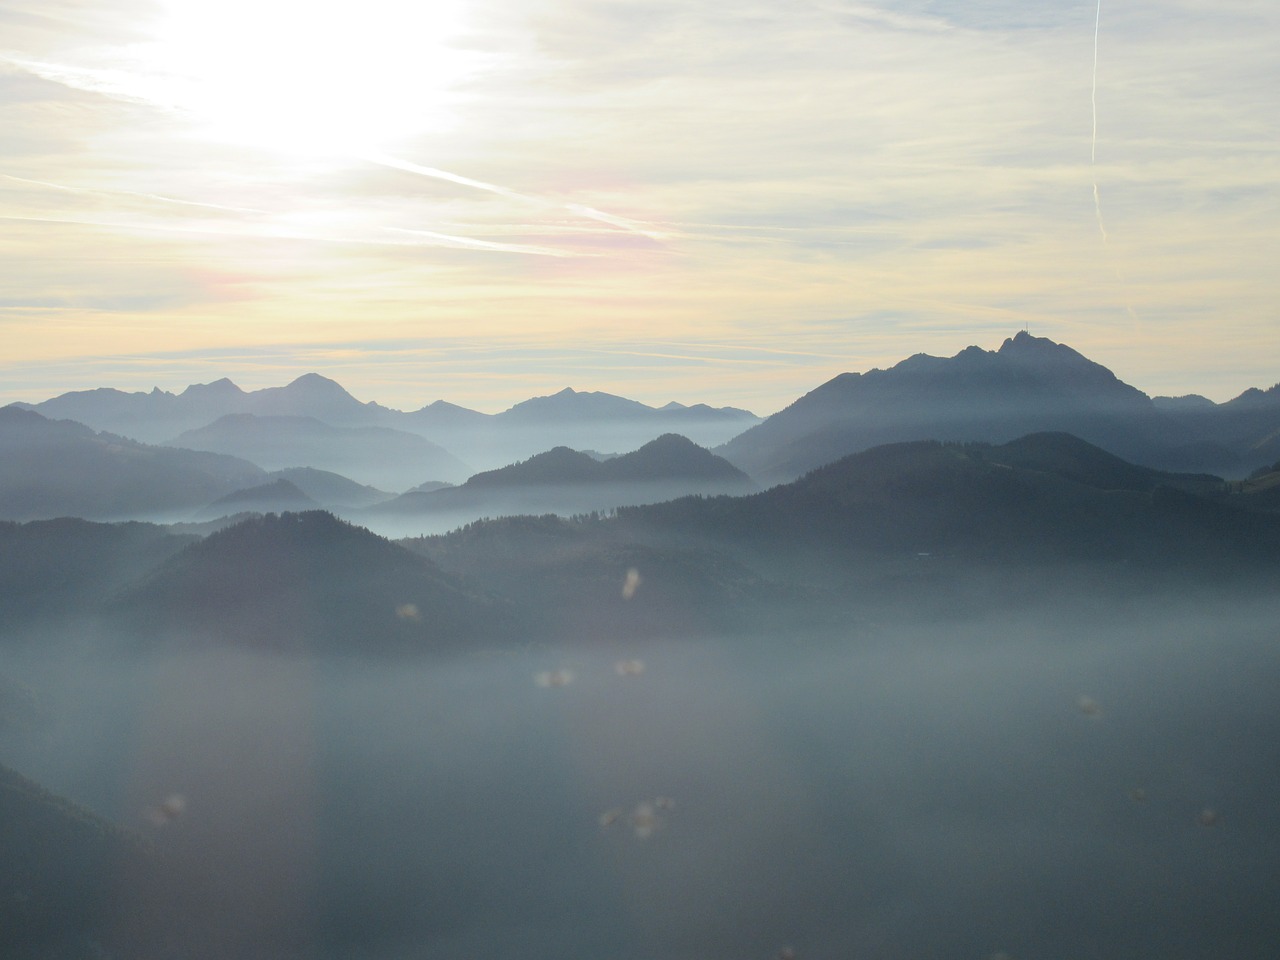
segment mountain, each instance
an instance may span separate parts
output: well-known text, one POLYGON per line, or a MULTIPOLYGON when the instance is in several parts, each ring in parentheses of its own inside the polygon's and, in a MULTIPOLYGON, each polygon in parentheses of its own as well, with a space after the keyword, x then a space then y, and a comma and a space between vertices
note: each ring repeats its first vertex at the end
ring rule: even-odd
POLYGON ((651 481, 698 481, 717 484, 749 486, 749 478, 725 459, 717 456, 679 435, 665 434, 624 455, 601 460, 587 453, 559 447, 505 467, 476 474, 455 490, 460 492, 487 487, 514 487, 542 485, 597 484, 651 481))
POLYGON ((378 519, 396 516, 438 517, 448 528, 484 516, 551 513, 567 515, 612 509, 621 504, 648 503, 692 494, 741 493, 755 489, 749 478, 733 465, 683 437, 668 433, 629 453, 604 460, 561 446, 499 469, 478 473, 459 486, 427 491, 411 491, 372 508, 360 518, 378 524, 378 519))
MULTIPOLYGON (((632 537, 621 526, 597 519, 567 519, 551 515, 521 515, 474 522, 443 535, 403 540, 404 545, 468 581, 481 583, 522 612, 527 635, 560 643, 584 643, 594 647, 640 637, 712 635, 728 630, 756 629, 777 619, 779 611, 793 612, 811 598, 807 590, 771 581, 714 544, 686 544, 664 532, 655 537, 632 537)), ((804 622, 803 614, 790 625, 804 622)))
POLYGON ((230 414, 198 429, 188 431, 170 440, 167 445, 220 452, 244 457, 273 470, 292 467, 311 467, 347 476, 362 483, 402 490, 425 479, 461 480, 472 471, 446 450, 416 434, 384 427, 335 427, 312 417, 285 415, 230 414))
POLYGON ((1020 332, 993 352, 971 346, 947 359, 918 354, 889 369, 839 375, 716 451, 761 480, 788 480, 849 453, 886 443, 922 439, 1004 441, 1034 431, 1055 430, 1070 432, 1105 446, 1131 434, 1130 423, 1155 416, 1154 406, 1147 396, 1118 380, 1111 372, 1066 346, 1020 332))
POLYGON ((265 388, 247 394, 243 412, 251 413, 259 416, 291 416, 312 417, 334 426, 372 425, 386 409, 376 404, 361 403, 335 381, 315 373, 307 373, 282 387, 265 388))
POLYGON ((37 413, 12 406, 0 408, 0 517, 21 520, 73 515, 93 519, 178 517, 234 490, 265 480, 265 473, 251 462, 222 454, 151 446, 107 433, 97 433, 82 424, 61 420, 50 420, 37 413))
POLYGON ((95 609, 98 605, 194 541, 194 537, 174 534, 162 526, 136 522, 109 524, 65 517, 24 523, 0 522, 0 626, 10 627, 40 619, 57 623, 95 609))
POLYGON ((578 392, 571 388, 566 388, 555 394, 532 398, 517 404, 497 415, 498 421, 536 423, 544 426, 559 421, 617 421, 650 416, 655 413, 655 409, 638 402, 602 392, 578 392))
POLYGON ((150 868, 152 855, 144 839, 47 790, 13 770, 0 765, 0 911, 0 928, 3 932, 4 955, 19 960, 52 957, 85 960, 112 955, 114 925, 124 913, 120 902, 129 900, 131 884, 150 868))
POLYGON ((680 432, 706 444, 721 443, 759 420, 745 410, 673 403, 659 409, 605 393, 564 390, 550 396, 532 398, 494 416, 438 400, 411 413, 355 399, 335 381, 311 372, 283 386, 246 392, 227 379, 190 386, 178 394, 155 389, 150 392, 128 392, 107 388, 69 392, 42 402, 17 405, 53 418, 64 418, 147 442, 159 442, 208 425, 227 415, 249 414, 259 417, 309 417, 337 428, 382 427, 414 433, 459 454, 463 460, 483 468, 499 466, 559 444, 576 448, 631 449, 666 432, 680 432))
POLYGON ((1247 497, 1216 477, 1170 473, 1125 462, 1072 435, 1038 433, 1004 444, 921 441, 884 445, 843 458, 790 483, 747 496, 686 497, 657 504, 620 507, 613 516, 513 517, 475 522, 446 534, 403 541, 450 571, 487 586, 537 615, 542 626, 563 637, 660 634, 674 630, 794 630, 807 623, 846 624, 853 618, 893 614, 952 619, 977 611, 1068 596, 1072 600, 1172 584, 1185 591, 1217 586, 1269 588, 1280 565, 1280 516, 1253 510, 1247 497), (639 584, 628 600, 625 584, 639 584))
POLYGON ((1156 402, 1069 347, 1023 332, 1006 340, 996 352, 970 346, 949 359, 918 354, 888 369, 839 375, 715 451, 764 482, 786 481, 845 455, 886 443, 925 439, 1002 442, 1033 432, 1069 432, 1134 462, 1168 470, 1241 474, 1262 462, 1253 445, 1280 426, 1280 399, 1258 392, 1221 406, 1189 400, 1156 402))
POLYGON ((361 403, 330 379, 312 373, 301 376, 285 386, 246 392, 226 378, 207 384, 193 384, 177 395, 157 388, 149 392, 126 392, 109 388, 69 392, 39 403, 21 405, 49 417, 72 419, 96 428, 155 443, 187 430, 198 428, 228 414, 249 413, 264 416, 312 416, 336 426, 374 425, 389 411, 373 403, 361 403))
POLYGON ((319 504, 291 482, 281 477, 268 483, 236 491, 214 501, 198 513, 197 517, 211 519, 241 513, 259 513, 309 510, 319 508, 319 504))
POLYGON ((680 480, 697 481, 745 490, 751 485, 749 477, 722 457, 716 455, 679 434, 664 434, 634 451, 600 462, 601 475, 612 481, 657 481, 680 480))
POLYGON ((122 593, 114 609, 143 635, 176 638, 181 642, 230 642, 260 649, 358 654, 419 653, 449 650, 476 638, 511 635, 514 619, 503 606, 470 591, 428 561, 384 539, 320 511, 265 516, 247 520, 209 535, 163 562, 139 584, 122 593))
POLYGON ((288 480, 308 497, 325 507, 363 507, 392 498, 393 494, 368 485, 359 484, 339 474, 310 467, 292 467, 271 472, 270 477, 288 480))
POLYGON ((1126 463, 1074 436, 1040 433, 1001 445, 920 441, 879 446, 818 468, 796 481, 747 498, 685 501, 619 510, 619 521, 661 525, 784 555, 815 551, 819 555, 911 557, 917 554, 1007 564, 1029 561, 1122 562, 1139 567, 1182 566, 1208 568, 1220 561, 1273 563, 1280 558, 1280 521, 1241 509, 1245 504, 1225 482, 1210 476, 1171 474, 1126 463))

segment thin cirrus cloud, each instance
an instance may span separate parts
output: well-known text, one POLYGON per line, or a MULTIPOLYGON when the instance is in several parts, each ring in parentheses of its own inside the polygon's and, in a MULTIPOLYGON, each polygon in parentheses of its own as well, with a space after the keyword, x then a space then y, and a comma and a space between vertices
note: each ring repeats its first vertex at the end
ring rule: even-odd
MULTIPOLYGON (((510 348, 548 340, 583 352, 636 349, 650 356, 639 368, 566 366, 563 381, 665 403, 681 367, 658 372, 667 342, 697 339, 814 353, 812 365, 725 364, 679 399, 776 409, 837 371, 885 364, 915 352, 950 354, 973 342, 989 348, 1023 324, 1084 351, 1149 393, 1203 392, 1219 400, 1274 381, 1277 225, 1280 221, 1280 67, 1271 53, 1280 11, 1252 3, 941 2, 613 3, 596 0, 495 1, 461 10, 443 40, 467 65, 437 98, 448 111, 381 144, 288 152, 275 143, 221 139, 156 83, 147 12, 0 3, 0 118, 6 131, 0 166, 0 249, 14 266, 1 281, 13 361, 50 362, 47 394, 93 384, 67 377, 76 343, 125 358, 150 342, 158 352, 277 347, 359 339, 443 344, 478 335, 508 372, 510 348), (137 286, 187 290, 132 311, 96 262, 102 247, 137 286)), ((385 104, 425 115, 436 107, 388 89, 385 104)), ((513 386, 469 402, 487 410, 521 398, 513 386)), ((342 371, 354 390, 380 376, 353 363, 342 371)), ((346 53, 377 33, 362 25, 346 53)), ((122 361, 117 376, 132 384, 136 367, 122 361)), ((445 359, 428 371, 452 382, 445 359)))

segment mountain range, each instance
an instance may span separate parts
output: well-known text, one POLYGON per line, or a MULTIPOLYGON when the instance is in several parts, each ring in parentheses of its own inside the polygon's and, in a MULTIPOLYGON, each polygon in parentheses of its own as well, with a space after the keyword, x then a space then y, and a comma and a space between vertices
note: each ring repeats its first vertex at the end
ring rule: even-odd
POLYGON ((561 446, 499 469, 477 473, 458 486, 410 491, 355 515, 358 519, 377 525, 378 518, 447 516, 449 527, 483 516, 553 513, 567 515, 611 510, 619 505, 654 502, 692 494, 746 493, 756 488, 748 476, 733 465, 682 436, 668 433, 627 454, 603 459, 561 446))
POLYGON ((97 433, 82 424, 64 420, 50 420, 37 413, 11 406, 0 408, 0 517, 17 520, 75 516, 93 519, 185 518, 189 511, 242 488, 266 481, 266 472, 246 460, 222 454, 152 446, 108 433, 97 433))
MULTIPOLYGON (((252 429, 261 437, 266 427, 249 428, 255 419, 270 418, 278 428, 286 426, 276 418, 309 418, 334 429, 362 431, 354 434, 328 436, 327 461, 357 460, 339 440, 369 439, 371 428, 381 428, 419 436, 444 448, 456 460, 430 468, 438 471, 417 476, 413 483, 434 479, 461 480, 472 472, 457 461, 481 469, 500 466, 558 445, 628 451, 664 433, 678 432, 706 445, 720 443, 760 420, 745 410, 673 403, 657 408, 602 392, 582 392, 567 388, 553 395, 528 399, 498 414, 486 414, 440 400, 410 413, 355 399, 338 382, 310 372, 283 386, 246 392, 226 378, 207 384, 194 384, 177 394, 156 389, 148 393, 102 388, 65 393, 41 402, 16 405, 54 419, 67 419, 144 442, 188 446, 206 436, 198 432, 229 416, 242 434, 252 429)), ((221 439, 219 449, 246 449, 245 444, 262 445, 256 438, 221 439)), ((294 421, 291 426, 314 435, 306 442, 313 451, 323 445, 313 437, 318 428, 294 421)), ((278 463, 274 466, 323 466, 322 463, 278 463)), ((214 433, 224 437, 230 428, 225 423, 214 433)), ((272 452, 282 456, 288 448, 272 452)))
MULTIPOLYGON (((579 744, 588 742, 582 723, 628 727, 636 674, 663 649, 693 637, 715 637, 735 650, 737 670, 768 646, 788 652, 814 629, 836 636, 846 659, 890 616, 914 629, 950 628, 1021 605, 1032 611, 1026 620, 1172 590, 1187 595, 1210 589, 1246 600, 1272 594, 1280 559, 1280 515, 1271 496, 1280 486, 1280 473, 1270 469, 1242 482, 1134 465, 1068 433, 1037 433, 1004 443, 915 441, 884 445, 841 458, 788 483, 745 495, 687 496, 661 503, 622 507, 609 516, 515 516, 472 522, 449 533, 394 542, 319 510, 248 517, 202 538, 157 525, 64 519, 0 523, 0 648, 9 664, 44 650, 59 664, 80 664, 92 689, 113 671, 139 670, 139 689, 184 701, 212 663, 235 682, 200 695, 205 704, 227 703, 221 724, 192 726, 215 740, 194 765, 219 783, 246 773, 225 758, 251 764, 262 738, 307 755, 313 741, 292 739, 239 716, 257 677, 259 694, 292 693, 305 717, 331 717, 320 750, 351 743, 364 764, 382 743, 358 738, 319 695, 318 678, 343 677, 362 717, 371 676, 398 678, 421 669, 437 686, 393 709, 396 718, 436 717, 440 692, 461 676, 461 710, 487 730, 496 710, 548 708, 537 687, 570 684, 573 670, 535 671, 553 655, 571 663, 618 659, 606 683, 597 675, 581 700, 557 701, 556 730, 572 717, 579 744)), ((112 952, 134 934, 111 920, 163 903, 162 940, 190 928, 185 910, 217 926, 228 872, 205 874, 221 833, 209 832, 217 809, 206 809, 191 831, 152 824, 155 846, 0 765, 0 921, 19 957, 66 956, 86 960, 112 952)), ((573 476, 646 476, 651 454, 601 460, 555 449, 477 483, 480 489, 573 476)), ((389 767, 347 766, 326 774, 352 791, 344 818, 398 784, 406 764, 465 747, 417 729, 413 757, 389 767)), ((15 740, 31 699, 0 676, 0 744, 15 740)), ((718 459, 681 438, 661 438, 656 451, 726 474, 718 459)), ((383 863, 388 847, 360 851, 354 838, 342 849, 358 866, 336 870, 358 892, 370 860, 383 863)), ((259 811, 272 811, 271 830, 288 828, 294 814, 267 794, 259 811)), ((327 916, 343 917, 351 896, 342 884, 325 894, 327 916)), ((296 499, 302 488, 279 476, 265 490, 296 499)), ((760 693, 794 665, 786 658, 753 691, 760 693)), ((802 670, 790 688, 806 697, 816 677, 802 670)), ((212 808, 218 795, 202 780, 197 799, 212 808)), ((509 763, 506 733, 487 743, 509 763)), ((414 787, 412 810, 439 794, 414 787)), ((370 924, 383 920, 381 899, 367 910, 370 924)), ((242 827, 232 802, 228 830, 242 827)), ((902 669, 920 669, 918 650, 902 669)), ((139 956, 170 956, 163 945, 139 956)), ((400 735, 404 721, 379 736, 400 735)))
MULTIPOLYGON (((623 477, 631 455, 587 454, 584 450, 641 450, 674 422, 720 432, 715 454, 763 486, 789 481, 840 457, 886 443, 925 440, 1001 443, 1032 432, 1070 432, 1134 463, 1179 472, 1208 472, 1238 479, 1280 457, 1280 387, 1253 389, 1221 405, 1201 397, 1151 398, 1068 347, 1023 331, 992 352, 971 346, 948 359, 917 354, 886 370, 840 374, 763 421, 742 410, 673 404, 658 409, 609 394, 566 389, 490 416, 440 401, 409 414, 356 400, 334 381, 311 373, 286 386, 245 392, 226 379, 173 394, 92 390, 66 394, 35 405, 12 405, 0 412, 0 517, 19 519, 74 515, 98 519, 161 519, 171 521, 211 518, 215 501, 269 483, 268 470, 308 471, 312 489, 290 477, 310 501, 243 493, 250 508, 322 506, 361 520, 353 510, 373 508, 366 518, 432 513, 442 523, 515 512, 582 512, 697 493, 746 492, 741 476, 693 477, 670 456, 644 455, 664 464, 651 477, 623 477), (167 436, 159 448, 106 431, 104 424, 157 437, 190 422, 198 425, 167 436), (578 490, 572 497, 552 495, 552 484, 534 478, 542 470, 564 489, 578 490), (461 447, 474 455, 478 470, 454 452, 461 447), (47 419, 55 415, 76 415, 85 422, 47 419), (448 438, 449 446, 425 438, 428 432, 448 438), (332 478, 323 491, 314 488, 320 475, 332 478), (413 491, 392 501, 394 491, 413 491)), ((687 451, 697 447, 695 431, 683 431, 687 451)))
POLYGON ((523 517, 470 523, 453 533, 394 543, 319 511, 274 514, 242 521, 207 536, 177 535, 150 524, 103 524, 71 519, 0 525, 0 605, 11 628, 50 617, 123 617, 135 637, 158 634, 216 638, 282 649, 425 651, 476 639, 541 633, 564 636, 607 624, 610 630, 662 632, 676 624, 747 624, 782 596, 807 605, 821 588, 828 603, 847 604, 849 583, 907 565, 913 570, 1044 569, 1046 565, 1095 564, 1132 573, 1187 570, 1211 577, 1247 576, 1250 570, 1272 571, 1280 560, 1280 516, 1268 498, 1280 474, 1264 474, 1247 483, 1226 483, 1213 476, 1170 473, 1134 465, 1068 434, 1034 434, 1005 444, 918 442, 886 445, 841 459, 788 484, 747 495, 688 496, 663 503, 619 508, 615 516, 523 517), (648 595, 664 602, 622 603, 622 585, 630 569, 638 570, 648 595))
POLYGON ((1239 476, 1273 459, 1280 431, 1280 387, 1249 391, 1227 404, 1214 404, 1205 398, 1153 399, 1070 348, 1022 331, 991 352, 970 346, 949 359, 917 354, 888 369, 838 375, 715 450, 762 482, 789 480, 847 454, 886 443, 925 439, 1003 442, 1033 431, 1069 432, 1135 462, 1170 470, 1203 471, 1239 476))
POLYGON ((400 490, 425 480, 462 481, 474 471, 447 450, 415 433, 381 426, 335 427, 312 416, 287 415, 273 416, 242 413, 228 414, 203 427, 186 431, 166 442, 165 446, 222 453, 249 460, 268 470, 309 467, 342 475, 359 483, 400 490))
MULTIPOLYGON (((1036 814, 1086 782, 1061 850, 1112 818, 1143 832, 1117 833, 1169 862, 1270 866, 1265 830, 1235 837, 1265 817, 1275 778, 1256 758, 1274 731, 1255 729, 1273 686, 1274 590, 1280 557, 1280 388, 1252 390, 1223 405, 1198 397, 1150 398, 1067 347, 1021 333, 1000 346, 837 377, 713 450, 666 429, 618 455, 603 454, 688 412, 568 390, 492 417, 440 402, 411 415, 361 403, 321 376, 250 394, 225 381, 173 395, 66 395, 156 425, 158 440, 204 442, 253 457, 148 443, 36 409, 0 408, 0 622, 0 938, 6 958, 211 956, 397 955, 470 924, 481 891, 526 896, 525 865, 588 849, 564 869, 590 886, 602 862, 666 887, 709 862, 685 851, 739 851, 766 866, 747 910, 772 899, 793 821, 809 823, 802 859, 825 898, 832 824, 920 807, 923 835, 945 838, 936 810, 964 811, 944 858, 972 846, 976 827, 1006 816, 1005 795, 1035 793, 997 854, 1024 846, 1036 814), (406 425, 412 417, 490 442, 501 463, 452 486, 421 472, 441 447, 406 425), (642 803, 621 831, 610 803, 680 783, 666 847, 623 848, 656 811, 642 803), (449 532, 392 541, 350 518, 425 517, 452 509, 459 518, 449 532), (417 490, 400 497, 342 474, 378 458, 404 460, 417 490), (1103 741, 1123 756, 1098 773, 1098 736, 1077 730, 1101 711, 1075 684, 1117 705, 1103 741), (282 941, 275 903, 297 904, 315 927, 282 941), (972 775, 1004 730, 1017 736, 990 776, 972 775), (27 772, 147 833, 126 830, 17 772, 27 772), (909 740, 936 738, 945 757, 902 760, 909 740), (520 445, 551 435, 606 440, 579 447, 554 442, 522 455, 520 445), (761 827, 705 843, 745 810, 761 827), (1248 642, 1222 646, 1223 625, 1236 616, 1248 642), (721 769, 736 755, 751 782, 743 789, 721 769), (1232 804, 1225 831, 1201 795, 1232 804), (1252 734, 1258 742, 1224 760, 1221 745, 1252 734), (938 779, 901 780, 924 759, 938 779), (1149 661, 1123 647, 1130 633, 1152 652, 1149 661), (1215 676, 1228 692, 1200 702, 1215 676), (204 516, 209 524, 136 522, 204 516), (959 778, 973 794, 938 791, 959 778), (555 799, 529 802, 534 783, 555 799)), ((703 409, 687 416, 742 426, 740 412, 703 409)), ((1089 879, 1115 867, 1110 833, 1089 879)), ((1226 933, 1271 915, 1260 882, 1257 910, 1226 933)), ((964 941, 976 956, 1016 942, 964 941)), ((871 833, 858 832, 845 849, 865 853, 871 833)))

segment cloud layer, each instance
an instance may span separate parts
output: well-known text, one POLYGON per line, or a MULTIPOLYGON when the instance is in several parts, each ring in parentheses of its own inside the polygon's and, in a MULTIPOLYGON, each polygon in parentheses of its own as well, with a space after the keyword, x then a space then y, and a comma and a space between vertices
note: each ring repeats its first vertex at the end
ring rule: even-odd
MULTIPOLYGON (((22 364, 24 381, 7 399, 33 399, 92 384, 180 387, 192 378, 138 358, 214 356, 321 343, 371 360, 327 371, 367 398, 409 408, 439 397, 497 410, 536 391, 506 359, 533 347, 531 378, 664 402, 674 396, 774 410, 838 371, 884 365, 916 351, 950 354, 973 342, 989 347, 1021 325, 1077 347, 1149 393, 1203 392, 1219 400, 1274 381, 1277 228, 1280 70, 1272 53, 1280 12, 1256 3, 861 3, 821 0, 800 4, 487 0, 426 22, 393 3, 332 5, 316 27, 288 0, 266 3, 250 44, 249 9, 220 8, 216 34, 236 72, 220 73, 191 51, 197 5, 173 0, 102 10, 77 4, 0 4, 5 40, 0 52, 0 312, 10 364, 22 364), (686 366, 657 362, 670 341, 724 344, 729 349, 678 390, 686 366), (461 341, 492 346, 498 382, 477 383, 450 359, 461 341), (635 369, 545 364, 548 346, 577 355, 649 354, 635 369), (384 379, 377 359, 406 342, 427 359, 409 379, 384 379), (257 76, 263 109, 255 124, 218 123, 219 110, 257 102, 230 77, 257 76), (413 65, 413 51, 442 65, 430 74, 413 65), (120 362, 81 367, 88 356, 120 362)), ((211 362, 198 380, 244 371, 211 362)))

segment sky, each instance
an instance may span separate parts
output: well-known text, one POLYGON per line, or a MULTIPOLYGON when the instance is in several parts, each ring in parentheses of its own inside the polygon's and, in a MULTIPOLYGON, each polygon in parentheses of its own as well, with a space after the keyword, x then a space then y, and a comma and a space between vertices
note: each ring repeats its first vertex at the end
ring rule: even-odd
POLYGON ((310 370, 335 378, 360 399, 413 410, 439 398, 491 413, 567 386, 646 401, 729 404, 767 416, 838 373, 885 367, 920 351, 947 357, 972 344, 991 350, 1020 329, 1066 343, 1151 395, 1203 394, 1219 402, 1280 378, 1280 58, 1280 6, 1266 0, 796 0, 792 2, 636 0, 219 0, 0 0, 0 403, 98 386, 175 389, 228 376, 246 389, 280 385, 310 370))

